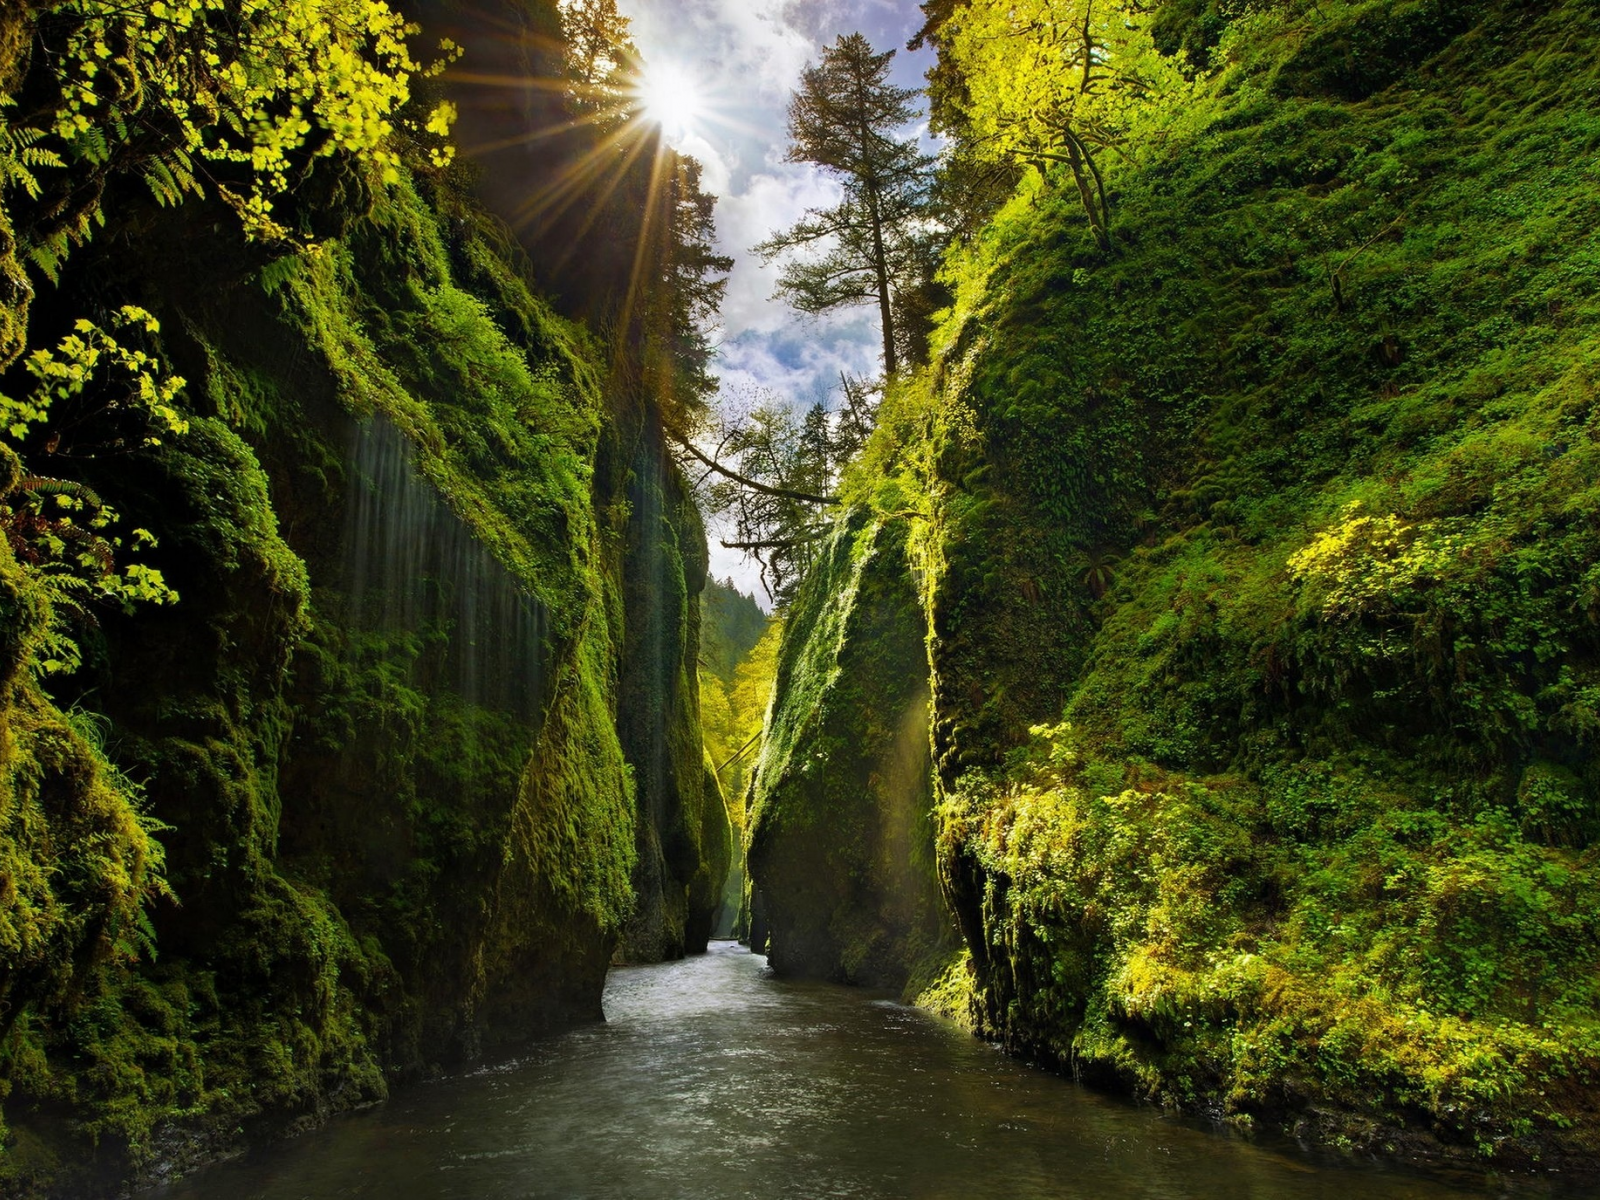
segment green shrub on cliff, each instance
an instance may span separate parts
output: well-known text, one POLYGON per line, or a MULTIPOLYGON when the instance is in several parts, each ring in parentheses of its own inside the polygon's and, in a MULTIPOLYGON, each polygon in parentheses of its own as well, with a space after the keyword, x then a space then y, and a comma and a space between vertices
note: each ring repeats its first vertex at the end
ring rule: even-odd
POLYGON ((1003 785, 969 783, 948 801, 941 820, 948 853, 971 854, 989 880, 986 948, 990 971, 1013 974, 1011 1010, 983 1017, 1018 1045, 1046 1051, 1095 1075, 1119 1077, 1155 1099, 1274 1116, 1286 1105, 1315 1104, 1334 1136, 1393 1140, 1416 1113, 1488 1154, 1570 1128, 1594 1083, 1600 1048, 1594 962, 1600 954, 1600 884, 1583 855, 1525 840, 1505 812, 1456 821, 1396 784, 1391 764, 1303 761, 1249 774, 1197 777, 1124 764, 1064 726, 1042 727, 1003 785))

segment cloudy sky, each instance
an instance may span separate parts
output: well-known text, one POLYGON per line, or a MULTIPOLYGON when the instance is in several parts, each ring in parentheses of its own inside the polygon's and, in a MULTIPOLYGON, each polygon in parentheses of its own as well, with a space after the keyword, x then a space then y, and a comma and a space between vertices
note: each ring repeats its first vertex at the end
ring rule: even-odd
MULTIPOLYGON (((749 248, 797 220, 806 209, 833 203, 837 186, 813 166, 785 163, 787 102, 804 67, 841 33, 863 32, 879 50, 897 49, 894 78, 904 86, 919 87, 932 56, 903 49, 923 20, 916 0, 618 0, 618 8, 629 17, 648 71, 670 89, 694 90, 693 116, 668 132, 676 147, 703 162, 706 188, 718 197, 718 229, 723 251, 736 259, 725 302, 717 372, 728 392, 736 394, 755 387, 770 389, 794 403, 808 405, 836 385, 840 370, 873 375, 881 370, 878 329, 874 312, 864 308, 820 318, 803 317, 773 298, 777 268, 764 266, 749 248)), ((739 553, 722 550, 712 530, 712 571, 720 578, 730 575, 746 590, 760 590, 753 564, 741 563, 739 553)))

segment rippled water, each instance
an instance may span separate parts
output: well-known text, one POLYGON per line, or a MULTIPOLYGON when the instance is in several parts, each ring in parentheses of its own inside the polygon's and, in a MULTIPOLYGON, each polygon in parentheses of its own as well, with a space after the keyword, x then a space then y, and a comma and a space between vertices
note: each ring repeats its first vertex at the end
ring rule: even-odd
MULTIPOLYGON (((1504 1194, 1505 1188, 1482 1180, 1447 1181, 1389 1168, 1311 1156, 1290 1145, 1261 1146, 1110 1099, 1011 1060, 927 1014, 845 988, 771 979, 761 959, 728 942, 705 956, 674 964, 612 971, 605 997, 606 1024, 575 1030, 497 1068, 403 1091, 393 1102, 242 1161, 218 1166, 155 1194, 163 1200, 329 1200, 352 1197, 506 1200, 540 1197, 892 1197, 916 1200, 995 1198, 1368 1198, 1390 1200, 1504 1194)), ((1550 1194, 1524 1183, 1518 1196, 1550 1194)))

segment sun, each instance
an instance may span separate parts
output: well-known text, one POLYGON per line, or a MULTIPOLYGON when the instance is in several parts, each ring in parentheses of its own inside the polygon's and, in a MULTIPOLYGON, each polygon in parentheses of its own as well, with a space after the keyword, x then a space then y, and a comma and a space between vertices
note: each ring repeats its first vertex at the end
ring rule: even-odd
POLYGON ((649 68, 638 86, 638 99, 644 118, 660 125, 667 142, 679 142, 694 133, 704 113, 703 101, 693 78, 685 72, 670 65, 654 65, 649 68))

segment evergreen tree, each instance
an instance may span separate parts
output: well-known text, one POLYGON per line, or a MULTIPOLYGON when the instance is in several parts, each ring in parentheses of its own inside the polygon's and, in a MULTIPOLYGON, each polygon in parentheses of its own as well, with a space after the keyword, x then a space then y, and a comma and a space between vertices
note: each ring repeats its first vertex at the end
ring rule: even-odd
POLYGON ((789 161, 816 164, 840 180, 845 195, 836 207, 808 212, 796 225, 756 247, 768 261, 786 256, 778 292, 802 311, 813 314, 873 302, 880 312, 885 369, 890 376, 898 373, 904 343, 898 332, 899 296, 921 285, 929 260, 928 198, 933 161, 914 144, 894 135, 919 115, 912 102, 918 93, 892 85, 887 78, 895 52, 876 53, 862 34, 843 35, 824 52, 821 62, 806 69, 789 108, 789 161), (821 248, 821 257, 787 257, 795 250, 821 248))
POLYGON ((615 0, 564 0, 561 9, 562 34, 566 47, 566 70, 572 85, 568 100, 579 115, 597 115, 615 125, 627 117, 626 106, 622 99, 629 90, 629 72, 637 69, 638 53, 630 37, 630 21, 617 10, 615 0))
POLYGON ((654 299, 647 321, 646 359, 657 378, 656 394, 664 401, 665 416, 675 436, 685 437, 716 385, 708 369, 714 352, 707 331, 717 319, 733 259, 715 252, 715 199, 702 189, 702 167, 698 161, 661 146, 663 180, 660 191, 660 218, 666 225, 660 232, 659 265, 654 299))
POLYGON ((715 249, 715 198, 703 190, 701 164, 664 144, 658 127, 641 112, 640 87, 646 66, 632 38, 631 25, 613 0, 560 0, 564 112, 534 134, 543 184, 519 205, 527 225, 521 239, 534 250, 546 286, 562 295, 565 311, 609 332, 618 353, 612 367, 632 386, 651 396, 670 435, 681 440, 696 423, 714 386, 708 367, 714 351, 710 337, 733 261, 715 249))

